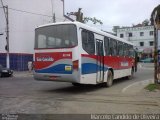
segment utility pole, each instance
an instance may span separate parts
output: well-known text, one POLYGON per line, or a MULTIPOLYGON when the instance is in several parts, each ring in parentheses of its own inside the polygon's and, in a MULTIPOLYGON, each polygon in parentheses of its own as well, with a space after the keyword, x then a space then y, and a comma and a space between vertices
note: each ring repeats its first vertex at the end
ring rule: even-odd
POLYGON ((7 68, 10 68, 10 62, 9 49, 9 24, 8 11, 8 6, 4 6, 3 3, 3 1, 1 0, 1 2, 3 9, 6 21, 6 44, 5 48, 7 52, 6 62, 7 66, 6 64, 7 68))
POLYGON ((78 12, 75 13, 76 17, 76 21, 83 22, 83 13, 81 11, 82 8, 80 8, 79 7, 78 12))
POLYGON ((55 12, 53 12, 53 1, 51 0, 52 13, 52 17, 53 15, 52 20, 53 18, 53 23, 57 22, 56 21, 55 14, 55 12))
POLYGON ((1 2, 3 9, 6 21, 6 44, 5 48, 7 52, 6 63, 8 65, 6 65, 9 69, 10 67, 10 62, 9 49, 9 24, 8 11, 8 6, 4 6, 3 3, 3 1, 1 0, 1 2))
POLYGON ((53 13, 53 23, 55 23, 56 22, 55 13, 53 13))
POLYGON ((9 23, 8 10, 8 6, 5 6, 6 10, 6 40, 7 46, 6 44, 7 57, 7 62, 6 60, 7 64, 7 68, 10 68, 10 61, 9 48, 9 23))
POLYGON ((66 14, 71 15, 77 16, 76 17, 76 21, 83 22, 83 13, 81 11, 82 8, 80 8, 79 7, 78 12, 71 12, 66 14))
POLYGON ((3 8, 6 20, 6 44, 5 49, 7 54, 6 59, 6 64, 7 68, 10 68, 10 62, 9 49, 9 23, 8 10, 8 6, 3 6, 3 8))

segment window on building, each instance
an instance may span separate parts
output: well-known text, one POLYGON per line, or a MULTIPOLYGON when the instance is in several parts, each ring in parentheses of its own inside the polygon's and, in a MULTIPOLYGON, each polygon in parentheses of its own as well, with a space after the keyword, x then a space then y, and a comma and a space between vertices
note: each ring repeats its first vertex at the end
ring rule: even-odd
POLYGON ((150 36, 153 36, 154 32, 152 31, 150 31, 149 35, 150 33, 150 36))
POLYGON ((123 38, 124 36, 124 34, 120 34, 120 38, 123 38))
POLYGON ((149 42, 150 46, 153 46, 155 44, 153 43, 155 42, 151 41, 149 42))
POLYGON ((95 47, 94 34, 92 32, 85 30, 83 30, 82 33, 82 46, 85 51, 89 54, 95 54, 95 47))
POLYGON ((140 45, 141 47, 144 46, 144 42, 140 42, 140 45))
POLYGON ((128 37, 132 37, 132 33, 128 33, 128 37))
POLYGON ((144 32, 140 32, 140 36, 144 36, 144 32))

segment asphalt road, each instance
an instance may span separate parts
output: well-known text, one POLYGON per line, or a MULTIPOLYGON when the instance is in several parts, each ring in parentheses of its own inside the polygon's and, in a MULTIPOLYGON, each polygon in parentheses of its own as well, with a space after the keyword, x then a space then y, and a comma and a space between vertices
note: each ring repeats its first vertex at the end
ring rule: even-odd
POLYGON ((73 86, 69 83, 64 83, 44 81, 35 81, 31 76, 27 77, 0 78, 0 113, 42 113, 46 114, 55 113, 149 113, 153 112, 160 113, 159 106, 156 101, 151 101, 153 100, 147 99, 147 100, 139 94, 126 94, 122 92, 124 88, 136 82, 153 79, 153 68, 145 68, 141 66, 135 75, 135 77, 131 80, 127 80, 126 78, 115 80, 113 86, 109 88, 107 88, 102 85, 88 85, 77 87, 73 86), (154 107, 154 111, 152 111, 153 109, 154 107))

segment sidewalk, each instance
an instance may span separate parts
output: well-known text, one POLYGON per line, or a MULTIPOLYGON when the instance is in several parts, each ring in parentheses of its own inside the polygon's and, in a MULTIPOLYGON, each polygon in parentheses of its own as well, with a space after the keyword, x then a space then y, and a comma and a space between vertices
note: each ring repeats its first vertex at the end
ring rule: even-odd
POLYGON ((33 76, 33 72, 25 71, 14 71, 13 73, 13 77, 32 77, 33 76))
MULTIPOLYGON (((154 79, 147 79, 142 81, 136 82, 126 87, 122 90, 122 93, 127 94, 137 94, 151 98, 157 98, 159 101, 160 97, 160 90, 156 90, 151 92, 145 89, 144 88, 148 85, 154 83, 154 79)), ((141 70, 142 69, 154 70, 154 63, 140 63, 142 62, 138 63, 139 66, 141 70)))

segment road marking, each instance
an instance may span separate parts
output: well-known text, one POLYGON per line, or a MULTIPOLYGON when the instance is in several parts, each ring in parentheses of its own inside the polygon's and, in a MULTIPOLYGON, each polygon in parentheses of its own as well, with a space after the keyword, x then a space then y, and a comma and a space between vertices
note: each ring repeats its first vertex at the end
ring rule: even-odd
POLYGON ((140 68, 142 68, 142 64, 138 64, 140 68))
POLYGON ((143 63, 141 63, 137 65, 140 67, 138 68, 142 69, 153 70, 155 69, 151 67, 151 68, 143 66, 143 63))
POLYGON ((154 70, 154 68, 151 68, 143 67, 140 69, 150 70, 154 70))
POLYGON ((153 79, 147 79, 149 80, 145 80, 133 83, 130 85, 129 85, 126 87, 122 89, 122 93, 123 93, 128 89, 131 87, 133 87, 133 86, 138 84, 145 85, 151 83, 153 83, 153 79))

